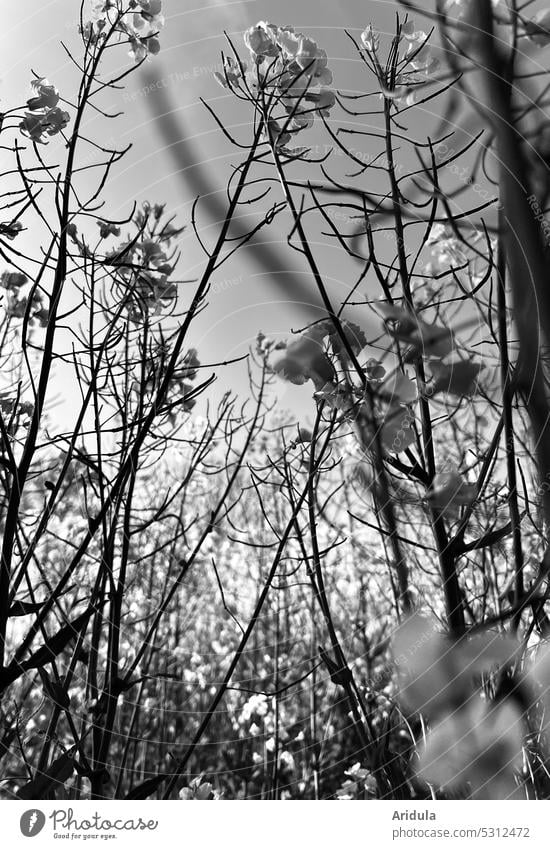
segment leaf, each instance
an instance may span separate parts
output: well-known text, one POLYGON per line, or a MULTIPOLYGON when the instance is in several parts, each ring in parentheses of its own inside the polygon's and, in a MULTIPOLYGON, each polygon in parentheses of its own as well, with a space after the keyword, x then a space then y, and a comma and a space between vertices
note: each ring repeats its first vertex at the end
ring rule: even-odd
POLYGON ((42 682, 45 694, 51 699, 53 703, 63 708, 69 708, 70 704, 70 697, 65 686, 52 680, 45 669, 41 667, 38 669, 42 682))
POLYGON ((157 775, 137 785, 130 790, 124 798, 128 800, 134 799, 139 800, 147 799, 151 794, 157 790, 164 780, 164 776, 157 775))
POLYGON ((389 453, 399 454, 415 442, 416 434, 413 426, 414 418, 409 409, 399 406, 390 405, 386 411, 381 431, 381 438, 383 449, 389 453))
POLYGON ((17 796, 22 799, 45 799, 47 794, 54 792, 71 777, 74 769, 74 759, 76 747, 73 748, 56 759, 45 772, 35 776, 35 778, 26 784, 17 792, 17 796))
POLYGON ((453 351, 455 345, 453 332, 448 328, 430 324, 420 321, 417 334, 414 334, 410 341, 411 346, 411 350, 404 358, 405 362, 420 356, 427 357, 444 357, 453 351))
POLYGON ((15 600, 9 609, 9 617, 18 617, 37 613, 43 605, 43 602, 30 602, 15 600))
POLYGON ((476 391, 479 374, 482 368, 480 364, 465 360, 457 360, 446 363, 436 361, 430 362, 430 367, 434 381, 432 389, 432 394, 440 392, 454 395, 458 397, 471 397, 476 391))
POLYGON ((406 405, 412 404, 417 398, 418 393, 416 383, 410 379, 407 375, 401 372, 398 372, 386 379, 378 386, 377 393, 394 406, 399 404, 406 405))
POLYGON ((550 10, 539 10, 531 21, 525 21, 525 31, 529 39, 536 44, 541 47, 547 46, 550 42, 550 10))
POLYGON ((298 425, 298 435, 295 441, 301 443, 307 442, 308 443, 312 441, 313 435, 311 431, 307 428, 298 425))
POLYGON ((330 656, 323 647, 319 646, 319 653, 329 673, 331 681, 336 685, 344 688, 348 687, 351 680, 352 680, 351 671, 345 666, 341 666, 334 660, 330 656))
POLYGON ((427 323, 422 320, 405 308, 384 303, 375 305, 382 314, 387 332, 397 341, 404 343, 410 347, 404 358, 405 362, 410 362, 421 356, 442 358, 449 354, 454 348, 454 335, 449 328, 427 323))
POLYGON ((44 644, 25 661, 22 662, 18 665, 25 671, 47 665, 59 655, 66 647, 70 641, 78 636, 84 626, 95 611, 95 607, 91 606, 81 614, 58 631, 58 633, 49 638, 44 644))

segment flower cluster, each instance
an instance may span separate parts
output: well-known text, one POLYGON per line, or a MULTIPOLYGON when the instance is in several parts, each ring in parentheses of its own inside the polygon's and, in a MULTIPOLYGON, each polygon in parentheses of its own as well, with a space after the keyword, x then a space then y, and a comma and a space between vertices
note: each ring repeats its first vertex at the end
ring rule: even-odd
POLYGON ((242 708, 238 723, 244 726, 253 720, 264 719, 270 713, 270 703, 268 697, 264 694, 258 693, 252 695, 245 703, 242 708))
POLYGON ((14 220, 10 222, 0 222, 0 236, 3 236, 7 238, 11 241, 20 233, 23 228, 22 223, 18 220, 14 220))
POLYGON ((5 289, 12 290, 17 290, 28 282, 26 275, 21 272, 12 272, 4 271, 0 276, 0 286, 5 289))
MULTIPOLYGON (((262 693, 255 693, 241 706, 233 708, 231 715, 233 727, 241 739, 248 740, 252 748, 251 761, 255 768, 253 775, 261 776, 266 759, 271 760, 277 757, 278 767, 282 775, 290 782, 294 777, 296 766, 295 753, 302 750, 305 737, 302 729, 298 731, 296 726, 288 720, 285 707, 280 706, 278 729, 276 727, 274 698, 262 693), (261 753, 256 749, 261 745, 261 753)), ((269 661, 268 654, 264 660, 269 661)))
POLYGON ((434 276, 436 276, 453 268, 457 269, 461 266, 468 262, 468 257, 463 244, 456 236, 454 232, 450 231, 444 224, 434 224, 431 229, 430 234, 426 243, 431 250, 432 257, 430 262, 426 264, 425 270, 434 276))
POLYGON ((111 222, 107 222, 102 220, 97 220, 97 224, 100 230, 100 238, 105 239, 112 235, 116 236, 120 236, 121 230, 119 226, 111 222))
MULTIPOLYGON (((278 106, 284 107, 284 114, 271 116, 268 131, 269 139, 281 149, 289 142, 293 135, 313 125, 315 115, 328 116, 336 101, 335 93, 330 87, 332 83, 332 74, 328 66, 327 54, 314 40, 288 26, 281 27, 262 21, 245 31, 244 37, 253 65, 247 76, 248 89, 254 92, 264 91, 274 95, 278 106)), ((238 81, 242 68, 233 64, 229 69, 233 79, 229 79, 226 66, 226 82, 238 81)))
MULTIPOLYGON (((517 34, 521 37, 525 37, 538 46, 544 47, 550 44, 550 9, 542 9, 536 12, 532 19, 527 20, 516 10, 512 9, 507 0, 492 0, 493 17, 496 23, 503 25, 513 24, 515 17, 517 21, 517 34)), ((445 13, 454 17, 460 21, 465 20, 467 21, 473 10, 474 6, 473 0, 447 0, 444 6, 445 13)))
POLYGON ((168 280, 173 270, 161 245, 155 239, 145 239, 137 242, 130 240, 126 241, 110 252, 105 255, 105 263, 117 268, 118 277, 126 282, 136 300, 135 308, 131 309, 131 317, 137 321, 142 317, 143 311, 153 306, 157 312, 168 302, 173 301, 177 295, 177 288, 174 282, 168 280))
POLYGON ((419 318, 409 309, 392 304, 383 303, 378 305, 378 310, 382 313, 385 329, 393 339, 406 345, 405 360, 411 361, 421 356, 429 358, 443 358, 451 353, 454 348, 454 336, 451 330, 447 327, 430 324, 419 318))
POLYGON ((162 0, 138 0, 135 4, 136 8, 129 22, 125 20, 123 26, 128 36, 130 44, 130 54, 136 62, 142 61, 149 55, 156 55, 160 50, 160 43, 157 36, 164 24, 164 18, 162 14, 162 0))
POLYGON ((441 393, 459 398, 470 397, 475 393, 482 368, 481 364, 471 359, 467 353, 457 346, 453 331, 447 327, 428 323, 406 308, 383 303, 377 307, 383 316, 385 329, 395 341, 406 346, 403 355, 404 362, 412 362, 424 357, 431 374, 432 382, 426 390, 431 397, 441 393))
POLYGON ((26 275, 21 272, 13 271, 4 271, 0 276, 0 286, 5 292, 5 296, 2 302, 3 309, 7 317, 11 319, 23 319, 28 312, 29 320, 35 320, 42 328, 47 325, 49 312, 42 299, 41 291, 35 291, 30 306, 28 296, 22 294, 22 289, 29 281, 26 275))
POLYGON ((338 800, 350 800, 364 798, 376 798, 378 788, 376 778, 368 769, 363 768, 358 761, 352 767, 345 771, 346 779, 336 795, 338 800))
POLYGON ((0 390, 0 412, 4 418, 4 424, 7 434, 11 436, 16 436, 20 428, 27 428, 34 411, 34 406, 32 402, 28 401, 22 401, 18 398, 11 396, 10 391, 0 390))
POLYGON ((312 337, 307 334, 303 334, 290 341, 282 352, 272 359, 271 368, 273 372, 289 382, 301 386, 311 379, 315 385, 317 389, 322 389, 326 383, 331 383, 335 377, 335 370, 322 345, 322 341, 312 337))
POLYGON ((175 429, 182 416, 192 411, 196 403, 196 389, 193 383, 197 376, 201 364, 198 358, 196 349, 190 348, 184 356, 182 364, 171 380, 166 403, 166 410, 167 420, 171 428, 175 429))
MULTIPOLYGON (((145 314, 158 314, 166 307, 175 305, 177 298, 177 282, 171 279, 174 268, 174 252, 171 246, 172 239, 181 233, 181 229, 173 227, 169 221, 162 226, 161 220, 165 206, 146 203, 136 213, 132 222, 138 230, 139 238, 129 236, 111 250, 106 251, 103 257, 104 264, 115 270, 117 281, 127 301, 127 308, 131 321, 140 322, 145 314)), ((101 240, 106 239, 112 236, 119 236, 121 231, 119 225, 103 220, 97 220, 101 240)), ((82 255, 89 255, 89 249, 85 243, 79 239, 75 232, 71 232, 71 236, 77 245, 82 255)))
POLYGON ((60 96, 58 90, 43 77, 38 77, 30 82, 35 95, 27 101, 27 110, 19 126, 22 133, 36 143, 44 144, 47 140, 45 136, 54 136, 63 130, 69 122, 70 118, 69 114, 58 106, 60 96))
MULTIPOLYGON (((450 14, 459 19, 467 17, 471 10, 473 4, 473 0, 448 0, 444 5, 444 13, 450 14)), ((494 18, 499 23, 506 24, 512 22, 512 16, 506 0, 491 0, 494 18)))
POLYGON ((415 30, 414 21, 410 20, 403 24, 401 28, 401 34, 407 43, 407 49, 404 58, 414 71, 420 73, 427 75, 436 71, 439 67, 439 60, 433 57, 431 49, 428 43, 429 39, 429 35, 423 30, 415 30))
MULTIPOLYGON (((325 339, 333 350, 342 359, 347 361, 347 352, 331 320, 328 319, 317 323, 288 343, 279 342, 275 345, 260 333, 257 341, 259 353, 266 357, 272 354, 268 363, 271 371, 287 381, 301 386, 311 379, 318 391, 333 389, 336 378, 336 371, 325 349, 325 339)), ((341 330, 351 348, 356 354, 366 346, 366 336, 357 325, 343 320, 341 330)))
POLYGON ((517 699, 507 698, 492 701, 480 692, 480 682, 496 674, 502 677, 518 666, 521 646, 515 639, 489 631, 453 641, 439 632, 436 622, 415 613, 399 627, 393 639, 393 653, 399 674, 402 703, 411 714, 420 712, 431 724, 417 767, 418 776, 437 787, 458 789, 466 783, 470 784, 473 798, 518 798, 516 780, 523 763, 523 738, 527 731, 526 714, 541 702, 544 729, 537 723, 539 733, 547 730, 548 684, 550 669, 548 643, 542 643, 534 663, 527 664, 522 675, 516 678, 517 699))
POLYGON ((185 800, 220 800, 220 795, 214 788, 210 782, 204 781, 204 777, 201 775, 192 780, 188 786, 181 789, 178 794, 180 799, 185 800))
POLYGON ((247 64, 241 61, 238 61, 228 56, 223 56, 223 75, 215 70, 214 76, 223 88, 237 88, 247 70, 247 64))
POLYGON ((363 46, 368 53, 374 54, 378 51, 380 44, 380 35, 374 31, 371 23, 368 25, 361 35, 361 39, 363 46))
MULTIPOLYGON (((439 68, 439 60, 433 57, 429 43, 429 34, 421 30, 416 30, 413 20, 406 20, 400 27, 398 39, 406 45, 406 50, 397 59, 398 65, 395 76, 395 81, 391 89, 387 87, 385 77, 380 79, 382 91, 381 96, 393 101, 398 105, 404 107, 412 105, 415 101, 416 89, 429 82, 427 78, 439 68)), ((380 35, 373 30, 372 24, 369 24, 361 35, 362 45, 368 56, 375 57, 380 47, 380 35)))
POLYGON ((122 37, 128 40, 130 47, 129 55, 137 62, 141 62, 150 55, 156 55, 161 50, 158 35, 164 24, 164 17, 162 13, 162 0, 132 0, 123 6, 118 0, 93 0, 91 11, 91 17, 84 25, 82 32, 83 38, 88 45, 97 43, 106 37, 109 30, 113 28, 122 37))

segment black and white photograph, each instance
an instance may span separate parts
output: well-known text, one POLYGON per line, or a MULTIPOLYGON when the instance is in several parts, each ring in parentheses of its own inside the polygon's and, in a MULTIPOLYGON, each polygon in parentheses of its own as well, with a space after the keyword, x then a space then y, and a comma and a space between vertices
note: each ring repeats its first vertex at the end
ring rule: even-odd
POLYGON ((355 844, 359 846, 547 846, 545 802, 550 798, 550 5, 547 0, 277 0, 4 0, 0 70, 0 797, 5 845, 57 846, 60 841, 115 840, 117 846, 274 846, 355 844), (222 802, 210 811, 185 804, 192 801, 222 802), (274 807, 281 801, 311 802, 310 806, 274 807), (262 802, 242 812, 234 801, 262 802))

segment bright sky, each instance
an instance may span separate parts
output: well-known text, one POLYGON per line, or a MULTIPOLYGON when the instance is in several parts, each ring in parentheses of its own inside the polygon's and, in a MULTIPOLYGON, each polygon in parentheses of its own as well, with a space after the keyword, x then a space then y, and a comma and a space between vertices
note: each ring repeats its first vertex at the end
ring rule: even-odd
MULTIPOLYGON (((244 28, 262 19, 290 25, 313 36, 327 50, 336 88, 369 91, 374 84, 360 65, 344 26, 358 37, 369 21, 382 32, 392 33, 398 6, 394 0, 345 0, 328 4, 305 0, 244 0, 233 2, 188 0, 164 0, 166 24, 161 36, 161 53, 147 67, 147 82, 155 82, 161 91, 146 91, 143 75, 129 78, 127 92, 113 95, 107 103, 115 110, 124 109, 125 115, 112 123, 92 115, 85 131, 108 142, 114 139, 122 146, 131 141, 135 147, 116 169, 108 190, 106 212, 114 218, 126 216, 134 199, 166 203, 183 224, 188 222, 194 189, 189 187, 189 170, 199 163, 216 191, 221 194, 239 154, 223 138, 198 98, 205 97, 235 134, 246 133, 248 116, 215 82, 212 72, 219 67, 220 52, 225 46, 223 29, 236 36, 237 44, 244 28), (181 169, 160 134, 155 112, 163 111, 166 96, 186 144, 181 150, 187 175, 181 169)), ((208 311, 201 317, 193 339, 202 361, 222 360, 245 353, 260 329, 269 334, 283 334, 320 315, 311 304, 318 304, 315 288, 301 259, 284 247, 284 231, 275 226, 268 235, 274 246, 283 248, 279 275, 242 254, 221 270, 214 282, 208 311), (311 293, 310 304, 298 305, 292 302, 293 282, 300 273, 311 293)), ((78 51, 76 28, 79 3, 75 0, 19 0, 5 8, 0 42, 2 59, 0 96, 3 104, 22 102, 29 96, 30 69, 49 78, 69 99, 74 92, 75 74, 59 40, 78 51)), ((335 300, 341 301, 360 269, 342 261, 342 251, 323 240, 315 246, 335 300)), ((190 230, 182 241, 181 278, 199 277, 205 261, 190 230)), ((304 388, 281 387, 281 404, 293 407, 312 394, 304 388)), ((245 371, 241 366, 224 379, 243 389, 245 371)), ((352 146, 367 156, 374 150, 364 138, 355 137, 352 146)), ((121 46, 117 61, 122 65, 132 61, 121 46)), ((369 317, 353 316, 368 330, 369 317)), ((213 229, 204 229, 206 239, 213 237, 213 229)))

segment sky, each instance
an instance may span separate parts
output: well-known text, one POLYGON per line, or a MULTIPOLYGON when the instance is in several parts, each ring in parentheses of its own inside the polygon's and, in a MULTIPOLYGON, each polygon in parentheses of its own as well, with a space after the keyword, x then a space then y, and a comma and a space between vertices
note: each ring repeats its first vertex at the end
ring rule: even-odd
MULTIPOLYGON (((218 201, 223 200, 224 187, 240 155, 227 142, 199 98, 207 100, 234 135, 247 137, 250 115, 214 81, 213 72, 220 69, 220 51, 226 47, 224 29, 240 44, 243 30, 260 19, 291 25, 313 37, 327 50, 336 88, 358 93, 373 89, 373 80, 367 78, 344 28, 358 37, 369 21, 382 33, 392 33, 398 6, 394 0, 349 0, 323 4, 307 0, 243 0, 235 1, 163 0, 166 23, 161 35, 161 53, 127 81, 127 90, 109 95, 105 103, 125 114, 111 122, 92 114, 84 127, 90 135, 124 145, 133 142, 132 150, 116 169, 105 194, 108 213, 113 218, 126 216, 134 199, 165 203, 181 224, 188 224, 198 178, 207 180, 218 201), (177 129, 176 140, 166 141, 161 118, 167 111, 177 129)), ((283 336, 320 316, 319 299, 306 264, 285 245, 288 217, 284 226, 274 225, 266 235, 273 257, 267 265, 257 247, 241 253, 220 270, 212 282, 209 306, 195 326, 192 340, 203 362, 225 360, 245 354, 260 330, 269 335, 283 336), (297 280, 303 285, 296 296, 297 280)), ((78 52, 77 20, 78 0, 20 0, 4 9, 1 39, 0 98, 3 103, 23 102, 29 95, 30 69, 54 83, 69 99, 76 83, 74 70, 59 42, 63 40, 69 49, 78 52)), ((353 284, 361 267, 343 260, 341 248, 312 231, 314 247, 334 300, 340 302, 353 284)), ((190 227, 181 241, 180 277, 198 279, 206 261, 190 227)), ((302 387, 279 386, 280 405, 298 409, 312 393, 302 387)), ((220 372, 220 387, 246 391, 246 369, 240 366, 220 372)), ((413 121, 424 129, 438 121, 437 105, 427 105, 413 121)), ((363 137, 353 137, 353 148, 366 158, 379 150, 363 137)), ((206 210, 201 218, 201 233, 207 241, 214 239, 218 222, 209 220, 206 210)), ((368 331, 372 324, 372 315, 356 310, 350 316, 368 331)), ((315 131, 301 143, 329 143, 315 131)), ((122 68, 132 61, 121 46, 117 60, 122 68)), ((274 200, 280 200, 276 186, 272 189, 274 200)))

